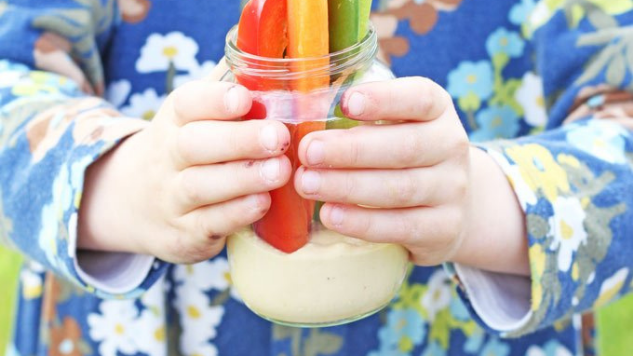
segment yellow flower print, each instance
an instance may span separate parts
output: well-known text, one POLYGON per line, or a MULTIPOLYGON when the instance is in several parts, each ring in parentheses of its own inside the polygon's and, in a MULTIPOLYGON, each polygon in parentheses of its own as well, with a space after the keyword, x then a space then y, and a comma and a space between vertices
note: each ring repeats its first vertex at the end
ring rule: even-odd
POLYGON ((600 293, 598 298, 594 303, 594 307, 598 307, 603 306, 614 299, 621 290, 627 277, 629 272, 628 268, 623 268, 614 273, 614 275, 604 280, 600 289, 600 293))
POLYGON ((530 263, 532 278, 532 301, 531 306, 534 311, 538 310, 542 304, 543 291, 541 283, 541 277, 544 273, 546 262, 546 254, 541 244, 535 244, 529 248, 529 253, 530 263))
POLYGON ((576 157, 566 154, 559 154, 557 157, 557 162, 562 165, 564 165, 575 168, 580 168, 580 162, 576 157))
MULTIPOLYGON (((557 12, 567 6, 571 14, 571 24, 573 28, 577 27, 579 23, 586 15, 586 8, 581 5, 579 1, 555 0, 544 0, 538 2, 529 19, 529 33, 532 33, 549 21, 557 12)), ((633 0, 589 0, 587 1, 603 12, 609 15, 618 15, 628 11, 633 8, 633 0)))
POLYGON ((55 94, 61 92, 60 87, 64 87, 74 86, 74 83, 64 77, 39 71, 34 71, 29 73, 28 78, 21 81, 12 87, 12 94, 16 96, 32 96, 40 93, 55 94))
POLYGON ((559 193, 567 193, 570 189, 567 174, 554 159, 550 152, 545 148, 536 144, 529 144, 527 145, 510 147, 506 151, 507 155, 514 160, 519 169, 521 175, 527 184, 533 191, 540 190, 548 200, 553 201, 557 198, 559 193))

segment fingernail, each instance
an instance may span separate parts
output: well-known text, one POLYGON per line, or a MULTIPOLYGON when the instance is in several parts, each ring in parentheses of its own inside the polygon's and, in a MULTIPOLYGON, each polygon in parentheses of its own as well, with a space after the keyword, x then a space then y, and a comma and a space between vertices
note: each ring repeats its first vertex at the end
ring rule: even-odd
POLYGON ((363 114, 365 110, 366 104, 366 100, 364 95, 358 92, 352 93, 347 102, 347 109, 348 113, 352 116, 359 116, 363 114))
POLYGON ((277 130, 271 125, 267 125, 261 130, 260 135, 260 141, 262 145, 266 150, 271 151, 275 151, 278 146, 278 137, 277 130))
POLYGON ((330 215, 330 220, 334 225, 339 226, 343 223, 344 216, 344 212, 343 209, 338 206, 335 206, 331 208, 330 215))
POLYGON ((257 211, 259 211, 264 203, 265 200, 262 194, 253 194, 248 197, 248 202, 253 209, 257 211))
POLYGON ((234 113, 237 111, 239 104, 239 95, 237 87, 234 86, 228 89, 228 90, 225 94, 224 101, 225 107, 228 113, 234 113))
POLYGON ((269 159, 263 163, 261 169, 261 173, 264 178, 265 179, 272 182, 276 181, 280 175, 280 164, 278 159, 269 159))
POLYGON ((301 181, 302 189, 305 193, 310 194, 316 193, 319 190, 321 181, 319 173, 314 171, 304 171, 303 176, 302 174, 301 181))
POLYGON ((323 142, 317 140, 313 140, 309 145, 307 151, 307 158, 308 164, 313 165, 317 165, 323 162, 325 154, 324 151, 324 147, 323 142))

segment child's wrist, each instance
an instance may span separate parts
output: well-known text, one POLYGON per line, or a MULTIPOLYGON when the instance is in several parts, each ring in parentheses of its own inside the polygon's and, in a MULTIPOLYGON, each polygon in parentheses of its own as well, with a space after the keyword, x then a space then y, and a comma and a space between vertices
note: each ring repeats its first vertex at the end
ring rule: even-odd
POLYGON ((466 231, 461 243, 451 261, 490 271, 515 274, 529 274, 529 265, 525 221, 525 217, 510 183, 501 169, 487 153, 473 146, 470 153, 471 181, 471 206, 469 210, 466 231))

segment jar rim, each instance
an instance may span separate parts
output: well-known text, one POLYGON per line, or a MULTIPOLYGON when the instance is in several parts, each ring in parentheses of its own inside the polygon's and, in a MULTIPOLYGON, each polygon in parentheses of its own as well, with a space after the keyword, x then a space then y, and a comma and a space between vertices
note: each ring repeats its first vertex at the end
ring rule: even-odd
POLYGON ((236 44, 238 25, 233 26, 226 36, 225 56, 227 63, 231 68, 238 68, 249 72, 254 75, 263 75, 267 76, 289 74, 291 67, 295 72, 297 68, 302 68, 300 72, 304 74, 309 73, 314 74, 320 72, 326 72, 330 75, 341 73, 349 69, 369 64, 373 61, 378 51, 377 34, 374 26, 370 23, 365 37, 351 46, 322 56, 301 58, 273 58, 260 56, 245 52, 238 48, 236 44))

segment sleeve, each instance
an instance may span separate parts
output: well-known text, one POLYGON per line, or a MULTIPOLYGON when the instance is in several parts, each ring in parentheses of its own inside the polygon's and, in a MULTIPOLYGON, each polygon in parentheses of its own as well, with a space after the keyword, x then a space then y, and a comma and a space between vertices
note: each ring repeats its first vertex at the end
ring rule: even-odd
POLYGON ((77 221, 86 169, 126 137, 144 128, 147 124, 143 120, 124 117, 99 96, 103 93, 103 68, 100 55, 117 20, 115 0, 51 0, 44 2, 33 0, 0 1, 0 241, 19 250, 31 259, 88 291, 103 297, 137 296, 148 288, 160 277, 167 264, 148 256, 77 251, 77 221))
POLYGON ((459 265, 445 266, 458 282, 459 294, 469 307, 476 320, 488 330, 506 337, 517 337, 570 319, 572 315, 595 309, 630 292, 633 287, 633 184, 633 96, 629 91, 633 89, 633 28, 625 26, 633 23, 633 3, 614 2, 565 2, 560 8, 544 9, 546 2, 541 2, 538 21, 532 28, 538 68, 543 79, 544 92, 549 106, 548 128, 544 133, 512 140, 485 143, 481 145, 500 166, 509 180, 525 214, 531 274, 528 278, 493 273, 459 265))

